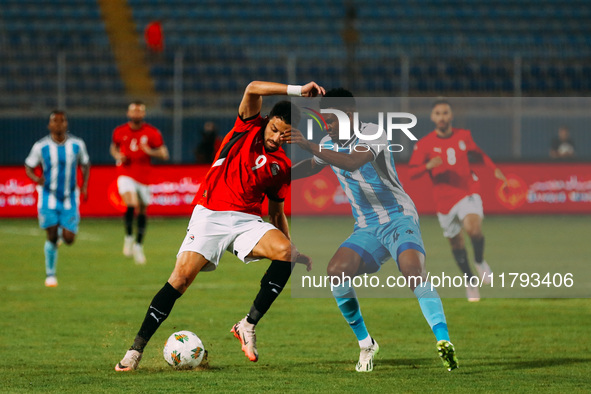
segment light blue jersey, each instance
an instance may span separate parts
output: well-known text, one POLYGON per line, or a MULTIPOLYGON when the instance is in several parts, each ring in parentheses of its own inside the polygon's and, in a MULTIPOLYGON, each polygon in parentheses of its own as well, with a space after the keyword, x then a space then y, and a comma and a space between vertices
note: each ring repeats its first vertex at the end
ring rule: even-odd
POLYGON ((41 227, 45 228, 52 224, 47 224, 42 218, 48 211, 77 212, 79 203, 79 192, 77 186, 77 165, 89 165, 89 158, 85 144, 82 139, 69 135, 63 143, 56 143, 49 135, 41 139, 34 144, 25 162, 27 166, 33 168, 42 165, 45 182, 43 186, 37 186, 38 196, 38 205, 41 227))
MULTIPOLYGON (((393 153, 387 149, 389 142, 384 132, 381 137, 372 141, 363 141, 354 135, 349 141, 339 148, 340 152, 350 153, 354 150, 361 151, 371 151, 374 156, 374 160, 365 164, 357 170, 350 172, 337 167, 331 166, 351 204, 356 223, 360 229, 368 226, 384 224, 403 215, 409 215, 418 220, 418 216, 413 202, 401 185, 396 172, 393 153)), ((375 135, 378 129, 378 125, 369 123, 361 123, 360 133, 366 135, 375 135)), ((324 149, 330 149, 335 150, 333 142, 327 134, 321 141, 319 145, 324 149)), ((329 164, 317 157, 313 157, 316 162, 323 165, 329 164)))
MULTIPOLYGON (((354 171, 346 171, 335 166, 331 166, 351 204, 353 214, 356 220, 354 232, 341 246, 352 249, 361 256, 369 272, 374 272, 380 269, 381 265, 391 257, 398 261, 398 256, 406 250, 413 249, 425 254, 423 243, 420 231, 418 215, 413 202, 403 188, 396 173, 393 153, 388 150, 389 142, 384 132, 381 137, 371 141, 361 140, 355 135, 337 151, 346 153, 371 151, 375 158, 354 171)), ((362 123, 360 127, 360 133, 366 135, 375 135, 378 130, 378 124, 362 123)), ((321 149, 336 150, 335 145, 328 135, 320 141, 321 149)), ((323 160, 314 156, 315 161, 322 165, 329 165, 323 160)))

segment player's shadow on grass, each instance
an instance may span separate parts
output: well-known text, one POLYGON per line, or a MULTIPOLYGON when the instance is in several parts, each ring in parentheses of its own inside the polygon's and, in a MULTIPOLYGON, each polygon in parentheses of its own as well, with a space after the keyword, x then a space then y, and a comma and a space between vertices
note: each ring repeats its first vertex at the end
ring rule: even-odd
POLYGON ((208 365, 206 366, 201 366, 191 369, 180 370, 176 370, 171 367, 140 367, 139 371, 141 372, 143 371, 151 373, 159 373, 168 372, 172 371, 176 373, 204 373, 220 371, 226 369, 225 367, 221 366, 214 366, 208 365))
POLYGON ((383 359, 378 356, 375 361, 375 365, 378 365, 383 367, 387 366, 392 367, 405 367, 413 369, 423 368, 427 368, 431 367, 433 362, 433 358, 401 358, 383 359))
MULTIPOLYGON (((579 364, 584 363, 591 364, 591 358, 580 358, 566 357, 560 358, 545 359, 524 359, 502 360, 484 360, 473 362, 467 362, 463 365, 479 368, 477 367, 487 367, 485 368, 493 367, 492 369, 512 370, 519 369, 532 369, 561 366, 579 364)), ((470 373, 481 373, 487 371, 474 371, 470 373)), ((460 362, 460 368, 462 365, 461 360, 460 362)))

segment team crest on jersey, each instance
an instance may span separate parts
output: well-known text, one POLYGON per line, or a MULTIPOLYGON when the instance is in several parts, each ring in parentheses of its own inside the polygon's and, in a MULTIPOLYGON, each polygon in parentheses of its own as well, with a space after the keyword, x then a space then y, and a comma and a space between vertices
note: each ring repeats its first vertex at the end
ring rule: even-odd
POLYGON ((273 176, 275 176, 279 173, 280 169, 280 167, 278 163, 274 162, 271 165, 271 171, 273 176))
POLYGON ((463 151, 467 150, 466 149, 466 145, 464 141, 462 140, 460 140, 459 143, 459 148, 463 151))
POLYGON ((442 151, 440 147, 435 147, 432 149, 436 152, 441 153, 442 151))

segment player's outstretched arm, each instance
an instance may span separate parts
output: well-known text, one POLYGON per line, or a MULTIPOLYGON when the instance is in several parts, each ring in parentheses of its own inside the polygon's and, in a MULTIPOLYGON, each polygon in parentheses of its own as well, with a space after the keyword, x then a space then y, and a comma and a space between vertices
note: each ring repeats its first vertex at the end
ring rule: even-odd
POLYGON ((291 179, 292 181, 308 177, 316 174, 320 172, 325 166, 316 162, 314 159, 307 159, 299 162, 294 165, 291 170, 291 179))
POLYGON ((252 81, 246 88, 241 102, 239 108, 239 115, 243 120, 259 114, 262 106, 262 97, 273 95, 287 95, 307 97, 314 97, 325 94, 325 89, 314 82, 310 82, 304 86, 296 85, 288 85, 274 82, 256 81, 252 81))
POLYGON ((485 165, 490 168, 494 170, 494 176, 498 179, 504 182, 504 187, 507 186, 507 180, 505 176, 502 171, 498 168, 491 158, 475 143, 473 139, 468 140, 468 152, 472 152, 481 157, 482 160, 485 165))
POLYGON ((507 180, 505 176, 501 170, 497 167, 494 172, 495 177, 500 180, 503 181, 503 187, 505 187, 508 185, 507 180))
MULTIPOLYGON (((288 224, 287 218, 284 211, 284 203, 275 201, 269 199, 269 209, 270 223, 282 231, 287 238, 290 239, 288 224)), ((307 272, 312 269, 312 261, 310 257, 306 255, 300 253, 292 242, 291 246, 292 252, 292 262, 306 265, 307 272)))
POLYGON ((296 144, 305 150, 329 164, 350 172, 355 171, 365 164, 374 160, 374 155, 370 151, 362 152, 355 151, 350 153, 336 152, 330 149, 322 148, 317 144, 305 139, 299 130, 292 128, 292 130, 284 134, 283 140, 287 143, 292 144, 296 144))
POLYGON ((288 221, 284 211, 284 202, 279 202, 269 199, 268 203, 269 219, 270 223, 274 225, 278 229, 289 239, 291 240, 289 230, 288 221))
POLYGON ((145 153, 151 157, 152 157, 165 161, 169 160, 169 153, 168 149, 166 145, 162 145, 156 148, 150 148, 148 144, 142 144, 140 147, 145 153))
POLYGON ((423 146, 419 144, 415 144, 412 155, 408 163, 409 167, 409 174, 411 179, 416 179, 420 177, 425 173, 430 171, 434 168, 438 167, 443 164, 443 160, 440 156, 436 156, 429 159, 427 151, 423 146))
POLYGON ((126 158, 124 154, 122 154, 120 150, 118 145, 114 143, 111 143, 110 148, 110 153, 111 155, 115 160, 117 164, 118 165, 124 162, 126 158))
POLYGON ((43 186, 45 181, 45 179, 43 175, 39 176, 35 175, 34 169, 26 165, 25 166, 25 170, 28 177, 35 183, 41 186, 43 186))
POLYGON ((88 188, 90 173, 90 164, 85 164, 80 166, 81 168, 83 179, 81 189, 80 191, 82 195, 83 199, 83 201, 87 201, 88 199, 88 188))

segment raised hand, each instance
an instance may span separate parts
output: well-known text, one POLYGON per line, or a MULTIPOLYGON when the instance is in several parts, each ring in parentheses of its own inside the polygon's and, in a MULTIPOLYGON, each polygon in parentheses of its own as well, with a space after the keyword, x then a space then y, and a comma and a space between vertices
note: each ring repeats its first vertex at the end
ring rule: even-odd
POLYGON ((302 97, 311 97, 324 96, 326 93, 325 89, 316 83, 312 81, 307 84, 302 86, 302 90, 301 93, 302 97))

